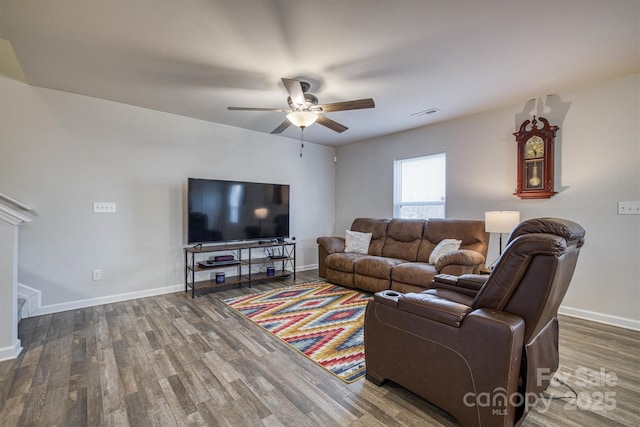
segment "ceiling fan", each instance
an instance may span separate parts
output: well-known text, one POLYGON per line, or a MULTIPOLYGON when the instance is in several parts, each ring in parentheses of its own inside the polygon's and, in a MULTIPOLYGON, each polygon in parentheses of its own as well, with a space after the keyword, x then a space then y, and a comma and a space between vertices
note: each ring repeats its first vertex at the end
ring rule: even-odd
POLYGON ((308 93, 310 86, 308 82, 291 79, 281 78, 282 81, 289 95, 287 99, 290 109, 275 108, 231 107, 227 110, 258 111, 270 111, 287 113, 286 118, 282 123, 271 132, 271 134, 280 134, 292 124, 302 129, 316 122, 338 133, 343 132, 349 128, 319 113, 374 108, 375 104, 372 98, 363 99, 325 104, 318 104, 318 98, 312 94, 308 93))

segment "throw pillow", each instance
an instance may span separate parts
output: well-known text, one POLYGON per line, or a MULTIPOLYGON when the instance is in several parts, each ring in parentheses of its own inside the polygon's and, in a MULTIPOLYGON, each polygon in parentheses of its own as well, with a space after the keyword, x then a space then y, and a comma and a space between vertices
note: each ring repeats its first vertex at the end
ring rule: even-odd
POLYGON ((436 246, 430 255, 429 259, 429 263, 435 265, 437 261, 441 256, 459 249, 462 242, 461 240, 453 239, 444 239, 436 246))
POLYGON ((372 233, 364 233, 346 230, 345 243, 345 252, 350 252, 366 254, 368 253, 369 245, 372 237, 372 233))

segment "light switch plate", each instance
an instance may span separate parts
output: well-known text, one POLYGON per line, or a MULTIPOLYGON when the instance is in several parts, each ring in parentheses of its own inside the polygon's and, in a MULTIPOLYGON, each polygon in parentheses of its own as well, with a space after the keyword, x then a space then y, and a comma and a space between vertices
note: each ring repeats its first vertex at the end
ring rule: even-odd
POLYGON ((94 202, 93 205, 93 212, 96 213, 116 213, 116 203, 112 202, 94 202))
POLYGON ((640 201, 627 201, 623 202, 618 202, 618 214, 623 215, 640 215, 640 201))

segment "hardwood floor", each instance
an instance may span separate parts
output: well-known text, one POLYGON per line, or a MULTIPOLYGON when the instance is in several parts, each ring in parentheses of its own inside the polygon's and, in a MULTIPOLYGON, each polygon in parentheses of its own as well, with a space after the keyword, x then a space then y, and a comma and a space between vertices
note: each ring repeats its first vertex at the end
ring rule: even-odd
MULTIPOLYGON (((194 299, 182 292, 25 319, 20 323, 19 334, 24 350, 16 360, 0 363, 0 426, 187 426, 192 425, 231 426, 457 426, 455 419, 393 383, 378 387, 363 379, 351 384, 345 384, 227 307, 221 300, 249 292, 256 292, 293 284, 288 280, 200 295, 194 299)), ((561 374, 581 397, 577 400, 547 400, 540 402, 523 426, 640 426, 640 333, 567 317, 560 317, 561 374)), ((298 273, 297 283, 317 279, 317 271, 298 273)), ((561 386, 552 386, 548 392, 564 396, 569 391, 561 386)))

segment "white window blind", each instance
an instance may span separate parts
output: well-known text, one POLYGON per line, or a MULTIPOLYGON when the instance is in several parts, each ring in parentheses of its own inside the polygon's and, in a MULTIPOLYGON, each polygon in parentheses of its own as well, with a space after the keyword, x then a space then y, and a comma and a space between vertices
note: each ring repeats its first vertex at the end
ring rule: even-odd
POLYGON ((446 184, 446 153, 437 154, 394 161, 394 217, 403 218, 445 218, 446 184))

